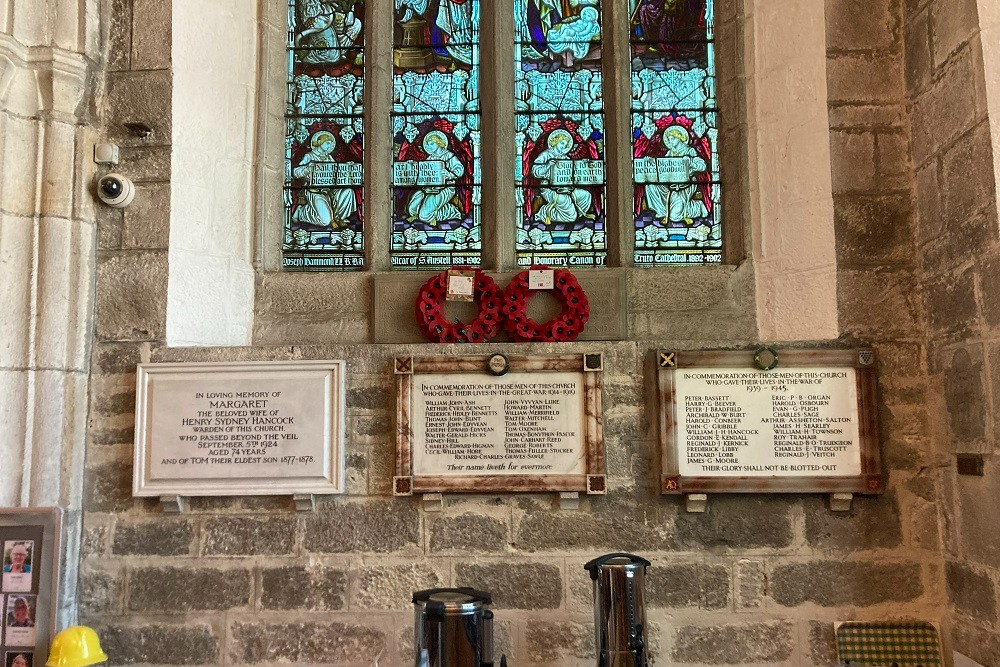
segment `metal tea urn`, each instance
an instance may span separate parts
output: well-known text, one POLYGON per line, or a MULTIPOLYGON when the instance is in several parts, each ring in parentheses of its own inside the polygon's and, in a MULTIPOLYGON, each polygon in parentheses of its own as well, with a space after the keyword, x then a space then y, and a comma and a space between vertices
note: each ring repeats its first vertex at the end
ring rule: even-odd
POLYGON ((598 654, 598 667, 647 667, 649 661, 647 653, 646 618, 644 582, 646 568, 650 566, 650 562, 636 555, 625 553, 611 553, 592 560, 584 566, 589 572, 594 585, 593 593, 594 597, 596 643, 598 654))
POLYGON ((489 593, 467 588, 444 588, 415 592, 413 598, 415 609, 415 667, 493 667, 493 612, 488 608, 492 603, 489 593))

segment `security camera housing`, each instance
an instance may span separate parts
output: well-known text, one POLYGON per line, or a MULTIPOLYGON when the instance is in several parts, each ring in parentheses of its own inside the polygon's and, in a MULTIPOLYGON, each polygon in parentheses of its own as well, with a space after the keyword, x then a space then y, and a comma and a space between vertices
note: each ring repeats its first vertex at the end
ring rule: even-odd
POLYGON ((96 187, 97 195, 101 202, 113 208, 123 208, 129 205, 134 198, 136 189, 134 183, 129 179, 117 173, 110 173, 98 178, 96 187))

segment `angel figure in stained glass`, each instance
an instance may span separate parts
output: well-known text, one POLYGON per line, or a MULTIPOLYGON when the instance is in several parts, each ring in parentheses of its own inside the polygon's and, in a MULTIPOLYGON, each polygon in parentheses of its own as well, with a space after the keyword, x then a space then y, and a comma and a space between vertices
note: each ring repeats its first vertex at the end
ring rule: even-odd
POLYGON ((362 30, 362 21, 354 12, 354 0, 299 0, 299 21, 301 28, 296 37, 296 45, 310 48, 302 57, 303 62, 312 63, 337 63, 347 55, 346 49, 355 44, 362 30))
POLYGON ((689 226, 696 220, 708 217, 712 209, 709 139, 695 137, 691 129, 691 121, 683 116, 667 116, 656 121, 658 132, 648 140, 640 133, 635 137, 635 158, 670 158, 670 173, 665 182, 636 185, 636 214, 647 208, 666 225, 670 223, 682 223, 689 226))
POLYGON ((593 195, 587 190, 559 182, 560 178, 556 177, 556 170, 564 169, 566 164, 571 164, 570 157, 574 144, 572 135, 563 128, 551 132, 546 142, 546 148, 533 161, 531 171, 533 177, 543 186, 539 192, 545 202, 534 215, 535 220, 543 223, 547 226, 554 222, 561 223, 572 223, 590 211, 593 195))
POLYGON ((410 198, 407 207, 410 222, 419 221, 435 227, 438 223, 461 219, 463 215, 462 210, 452 202, 456 194, 455 182, 465 174, 465 167, 455 154, 448 149, 448 137, 440 130, 433 130, 425 135, 421 145, 427 156, 426 161, 438 163, 439 171, 436 184, 416 190, 410 198))
MULTIPOLYGON (((309 188, 302 191, 304 201, 300 201, 292 214, 292 219, 295 223, 338 229, 347 226, 351 216, 359 210, 359 204, 355 190, 349 188, 333 189, 325 188, 319 189, 309 188)), ((322 130, 315 133, 310 140, 310 150, 304 154, 298 164, 293 170, 293 174, 296 179, 303 179, 307 185, 316 185, 317 177, 321 170, 325 170, 336 161, 334 154, 336 147, 336 137, 331 131, 322 130)), ((335 185, 336 183, 323 182, 323 185, 335 185)))

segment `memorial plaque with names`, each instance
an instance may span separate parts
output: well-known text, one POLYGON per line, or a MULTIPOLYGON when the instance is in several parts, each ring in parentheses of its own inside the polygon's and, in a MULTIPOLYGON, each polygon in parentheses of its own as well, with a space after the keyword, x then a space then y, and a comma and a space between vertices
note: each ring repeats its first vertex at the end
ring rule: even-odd
POLYGON ((393 492, 397 495, 448 492, 579 492, 598 494, 606 492, 601 396, 603 362, 601 354, 498 356, 464 356, 402 357, 394 359, 397 382, 397 458, 393 492))
POLYGON ((873 350, 795 350, 778 351, 773 369, 761 361, 761 352, 707 351, 658 351, 662 493, 801 492, 878 494, 883 490, 877 423, 875 356, 873 350))
POLYGON ((288 362, 140 364, 137 375, 136 437, 133 494, 137 496, 204 496, 225 495, 342 494, 344 485, 344 399, 345 361, 306 361, 288 362))

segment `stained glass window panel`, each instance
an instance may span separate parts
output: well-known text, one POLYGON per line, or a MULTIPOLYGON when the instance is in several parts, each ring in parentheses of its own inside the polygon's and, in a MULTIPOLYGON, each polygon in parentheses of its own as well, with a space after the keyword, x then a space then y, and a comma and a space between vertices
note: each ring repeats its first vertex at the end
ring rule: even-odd
POLYGON ((604 109, 601 61, 602 45, 600 0, 515 0, 515 136, 516 148, 515 181, 518 224, 515 245, 518 265, 589 266, 604 265, 607 250, 604 109))
POLYGON ((718 263, 722 261, 722 237, 717 114, 715 89, 714 22, 713 0, 630 0, 633 179, 634 183, 635 263, 641 266, 718 263))
POLYGON ((395 0, 393 103, 392 118, 393 147, 392 266, 401 269, 422 269, 459 264, 478 266, 482 262, 480 91, 480 9, 479 0, 395 0))
POLYGON ((364 26, 364 0, 289 0, 288 65, 284 191, 285 228, 282 248, 283 266, 286 270, 361 270, 364 264, 363 112, 364 26))

